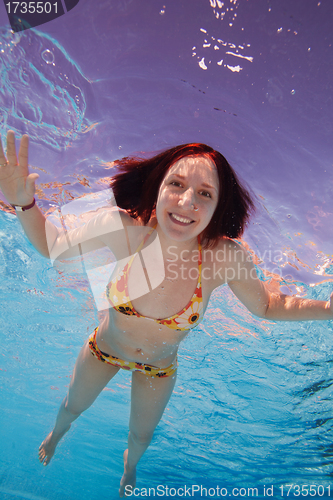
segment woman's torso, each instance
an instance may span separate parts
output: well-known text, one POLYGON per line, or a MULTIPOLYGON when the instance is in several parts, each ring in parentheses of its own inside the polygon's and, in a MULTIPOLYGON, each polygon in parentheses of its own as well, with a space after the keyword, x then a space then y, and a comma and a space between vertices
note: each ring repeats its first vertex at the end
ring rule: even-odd
MULTIPOLYGON (((221 270, 216 279, 214 275, 212 252, 208 252, 208 259, 205 250, 201 251, 200 238, 196 247, 191 251, 186 251, 175 259, 175 254, 171 250, 165 251, 157 264, 156 249, 152 243, 156 240, 156 232, 152 227, 157 222, 152 220, 150 227, 144 228, 133 223, 134 230, 130 225, 125 230, 123 242, 119 242, 116 251, 119 262, 110 280, 115 283, 126 278, 130 297, 132 289, 135 297, 130 299, 130 307, 126 300, 126 310, 131 309, 136 313, 123 314, 119 303, 116 309, 112 300, 98 331, 97 344, 102 351, 125 360, 145 363, 160 367, 166 367, 175 359, 180 342, 186 337, 192 326, 186 327, 186 319, 191 312, 194 319, 198 312, 201 320, 212 292, 220 282, 221 270), (163 259, 163 275, 159 279, 160 283, 148 292, 144 277, 153 276, 149 270, 156 274, 161 267, 161 258, 163 259), (159 320, 170 318, 174 320, 165 322, 159 320), (144 249, 141 254, 136 253, 138 249, 144 249), (149 255, 149 248, 153 249, 149 255), (134 258, 129 257, 134 254, 134 258)), ((109 286, 106 292, 114 297, 114 289, 109 286)), ((195 321, 193 327, 199 322, 195 321)), ((118 298, 113 299, 117 302, 118 298)))

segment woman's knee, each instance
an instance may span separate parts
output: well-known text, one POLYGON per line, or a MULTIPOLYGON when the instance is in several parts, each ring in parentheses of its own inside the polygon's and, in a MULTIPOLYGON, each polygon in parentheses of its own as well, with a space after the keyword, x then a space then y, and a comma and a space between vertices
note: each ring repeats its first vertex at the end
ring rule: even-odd
POLYGON ((131 439, 138 445, 149 445, 152 439, 153 435, 151 432, 137 431, 130 430, 130 439, 131 439))
POLYGON ((83 408, 80 406, 71 401, 68 397, 68 396, 64 399, 63 404, 63 406, 66 411, 67 412, 71 415, 77 417, 84 411, 85 411, 86 408, 83 408))

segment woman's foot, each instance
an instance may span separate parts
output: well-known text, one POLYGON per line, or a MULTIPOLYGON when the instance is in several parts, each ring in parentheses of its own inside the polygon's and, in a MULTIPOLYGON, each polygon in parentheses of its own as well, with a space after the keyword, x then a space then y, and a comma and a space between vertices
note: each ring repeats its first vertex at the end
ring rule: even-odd
POLYGON ((69 426, 65 431, 60 434, 56 436, 53 431, 49 433, 49 434, 39 447, 39 459, 41 463, 45 466, 48 465, 52 457, 53 456, 57 445, 66 432, 69 430, 70 426, 69 424, 69 426))
POLYGON ((124 473, 122 478, 120 484, 119 494, 121 498, 125 496, 129 496, 131 495, 136 483, 136 468, 130 469, 127 462, 128 450, 125 450, 124 455, 123 453, 124 463, 124 473), (126 487, 128 487, 128 491, 127 489, 126 487))

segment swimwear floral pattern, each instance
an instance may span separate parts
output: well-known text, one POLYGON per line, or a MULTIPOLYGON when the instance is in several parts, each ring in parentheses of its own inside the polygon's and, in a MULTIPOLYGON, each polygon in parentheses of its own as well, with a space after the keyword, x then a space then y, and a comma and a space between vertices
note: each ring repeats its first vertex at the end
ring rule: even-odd
MULTIPOLYGON (((203 315, 202 290, 201 284, 202 250, 200 240, 198 236, 199 255, 198 264, 198 280, 196 289, 189 303, 178 313, 166 319, 152 319, 155 321, 172 329, 180 331, 191 329, 197 326, 200 322, 203 315)), ((134 308, 129 298, 128 283, 128 274, 135 255, 133 255, 131 259, 125 266, 119 275, 107 285, 106 292, 107 297, 113 308, 123 314, 131 316, 143 317, 134 308)), ((136 252, 140 251, 147 238, 151 233, 149 233, 136 252)))
POLYGON ((167 377, 172 375, 176 372, 178 365, 177 358, 172 364, 165 368, 160 368, 150 365, 137 362, 126 361, 103 352, 98 347, 96 339, 98 328, 97 326, 94 331, 90 336, 88 345, 91 352, 97 359, 108 364, 130 371, 138 371, 148 376, 162 378, 167 377))
POLYGON ((180 312, 170 318, 163 320, 163 319, 158 322, 169 327, 173 329, 180 330, 185 330, 193 328, 197 326, 200 321, 203 314, 202 294, 201 287, 197 286, 197 288, 189 304, 180 312))
POLYGON ((132 260, 126 264, 122 272, 113 280, 107 285, 106 290, 106 294, 112 306, 121 313, 127 315, 136 315, 136 314, 131 306, 128 290, 127 283, 127 276, 129 269, 132 260))

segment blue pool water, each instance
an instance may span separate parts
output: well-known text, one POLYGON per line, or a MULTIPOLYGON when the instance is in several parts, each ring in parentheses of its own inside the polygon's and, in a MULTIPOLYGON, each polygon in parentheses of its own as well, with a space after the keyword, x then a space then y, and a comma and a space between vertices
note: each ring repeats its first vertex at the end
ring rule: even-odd
MULTIPOLYGON (((1 74, 0 105, 1 133, 12 127, 18 135, 28 132, 31 138, 30 165, 40 176, 37 192, 40 206, 47 212, 85 194, 105 189, 113 171, 112 160, 139 151, 151 152, 189 141, 205 142, 223 152, 258 197, 258 211, 245 232, 244 240, 253 253, 263 279, 264 271, 274 273, 281 290, 326 300, 332 291, 333 182, 331 144, 332 130, 332 7, 330 1, 229 1, 164 2, 120 0, 114 2, 82 0, 69 14, 37 29, 14 35, 10 34, 3 6, 0 10, 1 74)), ((254 318, 224 286, 213 294, 204 321, 181 345, 177 386, 150 447, 138 469, 138 488, 169 488, 170 497, 181 498, 181 488, 197 485, 207 490, 193 492, 192 498, 221 498, 217 486, 251 499, 251 488, 258 488, 258 498, 269 498, 269 487, 276 498, 288 495, 282 485, 315 485, 316 498, 333 497, 332 398, 332 322, 273 323, 254 318)), ((35 252, 5 202, 0 213, 1 325, 1 354, 0 499, 95 500, 117 497, 129 418, 130 376, 122 371, 66 435, 49 467, 41 467, 36 457, 39 444, 51 429, 81 345, 98 322, 98 314, 86 275, 66 275, 35 252)), ((298 495, 295 487, 288 496, 298 495)))

